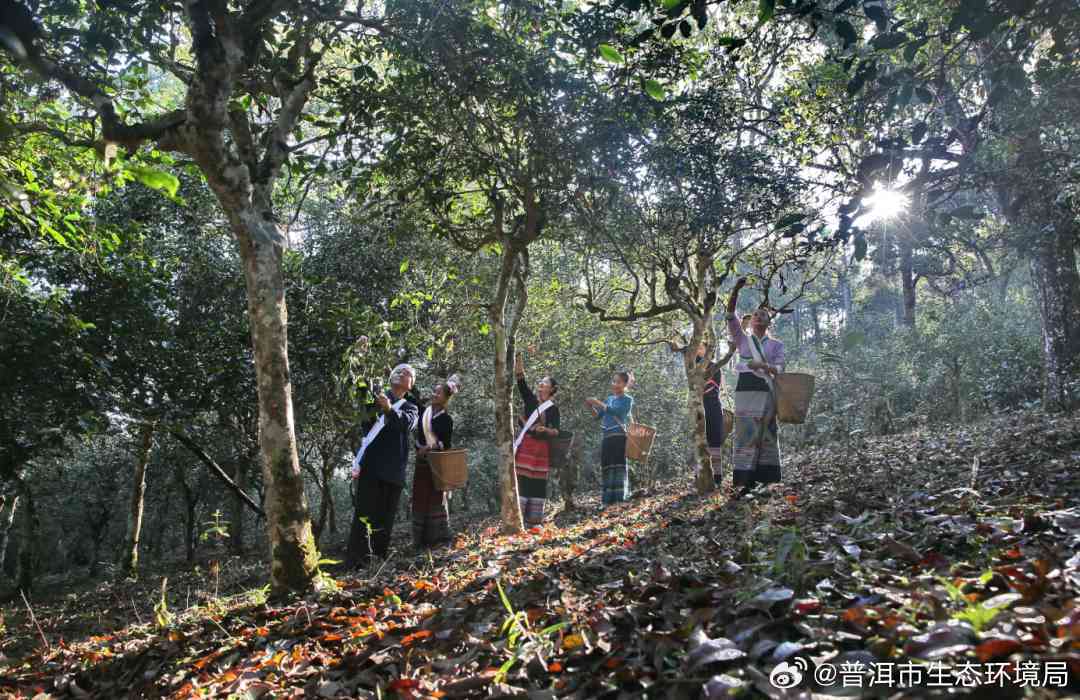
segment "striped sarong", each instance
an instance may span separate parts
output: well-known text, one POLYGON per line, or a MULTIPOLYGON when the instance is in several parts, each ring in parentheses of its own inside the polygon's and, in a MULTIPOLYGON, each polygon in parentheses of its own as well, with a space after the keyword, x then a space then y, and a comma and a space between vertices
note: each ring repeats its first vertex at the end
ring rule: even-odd
POLYGON ((630 494, 629 474, 626 459, 626 437, 624 433, 605 435, 602 441, 601 448, 602 482, 602 505, 605 506, 629 500, 630 494))
POLYGON ((529 527, 539 526, 543 523, 546 498, 547 482, 550 466, 549 442, 526 434, 518 448, 515 458, 515 470, 518 481, 519 500, 525 525, 529 527))
POLYGON ((739 374, 735 395, 735 420, 733 434, 733 481, 735 486, 752 486, 758 483, 768 484, 781 481, 781 457, 778 438, 778 424, 776 419, 773 395, 765 381, 751 373, 744 372, 739 374), (765 416, 771 416, 768 424, 763 426, 765 416))
POLYGON ((421 548, 448 541, 450 537, 447 493, 435 489, 430 466, 426 458, 418 456, 414 472, 411 508, 412 512, 412 531, 414 546, 421 548))

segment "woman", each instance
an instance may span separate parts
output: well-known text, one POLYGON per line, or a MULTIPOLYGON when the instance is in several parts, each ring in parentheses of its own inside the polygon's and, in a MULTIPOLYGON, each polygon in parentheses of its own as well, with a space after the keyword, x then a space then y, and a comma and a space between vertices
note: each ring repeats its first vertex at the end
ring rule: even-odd
POLYGON ((449 493, 436 490, 427 453, 433 450, 446 450, 452 447, 453 419, 447 411, 449 403, 460 387, 460 379, 455 375, 435 386, 429 404, 422 413, 419 427, 416 432, 416 461, 412 492, 412 529, 414 546, 419 549, 450 541, 448 510, 449 493))
POLYGON ((611 384, 612 394, 604 401, 592 398, 586 400, 586 404, 592 408, 595 416, 601 419, 602 432, 601 455, 602 477, 602 507, 629 500, 630 496, 629 474, 626 458, 626 425, 630 424, 633 406, 633 398, 625 393, 632 383, 632 375, 624 370, 613 374, 611 384))
POLYGON ((781 481, 781 462, 773 378, 784 370, 784 347, 782 342, 767 335, 772 319, 766 308, 758 308, 751 317, 749 334, 745 333, 735 313, 739 291, 746 285, 746 278, 739 278, 728 301, 726 318, 731 336, 737 347, 740 359, 736 366, 738 378, 735 390, 734 465, 733 480, 736 487, 742 486, 742 490, 736 497, 744 496, 763 484, 775 483, 781 481))
POLYGON ((554 397, 557 392, 557 383, 552 377, 545 377, 538 382, 536 394, 530 390, 525 379, 525 370, 522 354, 517 354, 515 358, 515 372, 518 390, 524 405, 524 413, 519 418, 521 430, 515 444, 515 470, 517 475, 519 498, 524 521, 527 527, 539 526, 543 523, 547 484, 550 468, 550 440, 558 437, 560 418, 558 406, 554 403, 554 397))
MULTIPOLYGON (((724 424, 724 411, 721 401, 721 389, 723 385, 723 370, 736 350, 735 342, 731 341, 726 355, 721 359, 709 363, 706 369, 706 381, 703 394, 703 404, 706 427, 706 437, 715 487, 720 488, 723 478, 723 446, 727 437, 724 424)), ((701 344, 698 349, 697 363, 703 362, 707 351, 705 344, 701 344)))

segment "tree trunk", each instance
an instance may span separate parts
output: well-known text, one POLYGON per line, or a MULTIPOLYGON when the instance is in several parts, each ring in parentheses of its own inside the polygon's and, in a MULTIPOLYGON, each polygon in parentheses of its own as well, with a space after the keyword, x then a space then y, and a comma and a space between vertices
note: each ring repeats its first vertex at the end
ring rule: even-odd
POLYGON ((902 323, 906 328, 913 329, 915 325, 916 301, 916 281, 913 268, 913 253, 912 242, 908 235, 900 235, 898 239, 900 257, 899 266, 899 272, 901 280, 903 304, 902 323))
POLYGON ((282 262, 283 250, 281 238, 270 211, 257 212, 253 209, 233 214, 233 229, 237 236, 245 274, 249 316, 255 359, 259 407, 259 434, 266 494, 265 498, 271 557, 271 585, 275 593, 310 590, 317 576, 319 555, 315 545, 296 444, 287 347, 287 315, 282 262))
MULTIPOLYGON (((230 548, 235 555, 243 555, 245 548, 245 535, 244 520, 246 504, 241 496, 234 492, 230 501, 229 530, 230 548)), ((240 454, 234 463, 232 477, 238 488, 242 491, 247 487, 248 466, 246 455, 240 454)))
MULTIPOLYGON (((499 471, 499 488, 502 529, 503 533, 519 533, 524 530, 515 469, 513 447, 514 436, 512 404, 512 385, 508 360, 514 330, 507 325, 517 326, 512 314, 507 318, 507 305, 514 277, 517 272, 518 256, 511 242, 504 237, 501 263, 495 296, 489 310, 489 317, 494 337, 495 365, 494 369, 496 442, 499 471)), ((502 206, 496 206, 496 225, 501 228, 502 206)))
POLYGON ((155 426, 150 422, 141 427, 139 448, 134 468, 132 494, 126 529, 126 534, 121 555, 121 574, 130 577, 137 577, 140 539, 143 521, 146 487, 146 476, 155 426))
POLYGON ((185 519, 184 525, 185 539, 185 557, 187 562, 193 562, 195 555, 195 532, 196 528, 195 517, 198 500, 198 493, 188 485, 184 477, 182 468, 178 463, 174 472, 175 480, 183 498, 185 519))
POLYGON ((952 387, 953 401, 953 414, 952 418, 954 422, 963 423, 965 418, 964 413, 962 390, 962 365, 959 359, 953 357, 949 363, 952 387))
POLYGON ((92 518, 89 522, 89 526, 91 539, 91 559, 88 571, 89 578, 96 578, 100 572, 101 547, 106 534, 110 518, 110 510, 103 504, 102 504, 96 517, 92 518))
POLYGON ((689 344, 683 354, 684 371, 687 379, 687 415, 690 431, 693 437, 693 459, 696 467, 695 478, 695 488, 700 495, 705 495, 716 489, 712 462, 708 450, 705 413, 703 402, 705 375, 708 365, 707 357, 700 363, 696 361, 696 352, 700 343, 706 342, 710 347, 716 343, 708 342, 707 335, 712 335, 709 328, 712 318, 710 313, 707 318, 693 318, 693 330, 689 344))
POLYGON ((15 494, 10 499, 10 504, 7 496, 0 497, 0 574, 5 573, 6 554, 10 536, 10 532, 13 526, 19 499, 19 495, 15 494), (4 512, 4 505, 10 505, 5 516, 4 512))
POLYGON ((812 328, 812 342, 815 347, 820 347, 820 338, 821 332, 820 328, 819 309, 817 303, 810 305, 812 328))
POLYGON ((329 527, 329 533, 336 534, 336 525, 333 518, 334 510, 334 503, 331 488, 331 484, 334 470, 333 445, 319 449, 321 462, 320 479, 320 507, 317 521, 314 527, 314 535, 317 542, 321 542, 322 537, 329 527))
POLYGON ((1051 410, 1067 410, 1077 403, 1076 373, 1080 368, 1080 276, 1077 272, 1075 248, 1080 237, 1080 230, 1074 220, 1059 221, 1050 232, 1040 232, 1032 250, 1031 267, 1043 329, 1044 385, 1043 400, 1045 407, 1051 410))
POLYGON ((38 520, 32 494, 28 484, 21 478, 16 482, 23 503, 22 516, 22 524, 17 562, 17 588, 27 595, 32 591, 36 564, 38 520))

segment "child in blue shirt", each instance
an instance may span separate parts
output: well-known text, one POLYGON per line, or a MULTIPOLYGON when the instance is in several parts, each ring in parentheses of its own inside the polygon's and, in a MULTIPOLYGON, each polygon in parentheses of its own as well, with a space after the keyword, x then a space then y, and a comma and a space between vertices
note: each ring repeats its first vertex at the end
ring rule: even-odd
POLYGON ((594 398, 587 399, 586 403, 601 420, 602 433, 601 454, 602 476, 602 505, 605 506, 629 500, 630 492, 628 469, 626 459, 626 427, 631 421, 633 398, 625 393, 632 383, 632 376, 629 372, 622 371, 614 373, 611 384, 612 394, 604 402, 594 398))

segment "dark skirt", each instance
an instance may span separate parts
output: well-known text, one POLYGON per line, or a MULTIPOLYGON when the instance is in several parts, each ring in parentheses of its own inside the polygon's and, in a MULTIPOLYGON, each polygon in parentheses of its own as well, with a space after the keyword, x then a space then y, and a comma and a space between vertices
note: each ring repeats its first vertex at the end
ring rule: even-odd
POLYGON ((602 505, 608 505, 629 500, 630 494, 629 474, 626 459, 626 434, 613 434, 604 436, 601 447, 602 483, 602 505))
POLYGON ((414 472, 412 495, 412 528, 414 545, 418 547, 428 546, 448 541, 450 537, 448 505, 447 493, 435 489, 430 466, 427 459, 418 455, 414 472))
POLYGON ((721 402, 715 391, 705 395, 703 399, 703 405, 706 424, 706 437, 710 452, 721 449, 727 437, 724 431, 724 410, 721 402))

